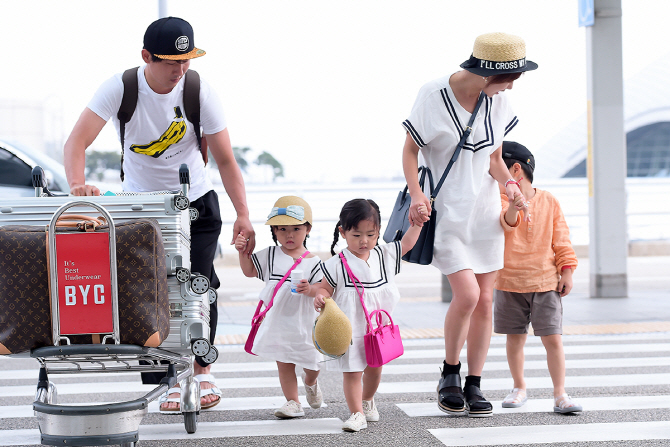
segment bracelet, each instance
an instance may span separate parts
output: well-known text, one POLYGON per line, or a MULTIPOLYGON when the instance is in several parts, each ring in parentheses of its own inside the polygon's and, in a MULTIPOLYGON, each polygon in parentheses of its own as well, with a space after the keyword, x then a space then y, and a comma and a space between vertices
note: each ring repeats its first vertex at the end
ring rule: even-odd
MULTIPOLYGON (((504 186, 507 187, 509 183, 512 183, 517 185, 517 187, 521 187, 520 186, 519 182, 513 179, 510 179, 506 181, 504 186)), ((521 177, 520 181, 522 179, 521 177)))
POLYGON ((566 265, 567 266, 563 266, 561 270, 572 269, 572 266, 566 265))

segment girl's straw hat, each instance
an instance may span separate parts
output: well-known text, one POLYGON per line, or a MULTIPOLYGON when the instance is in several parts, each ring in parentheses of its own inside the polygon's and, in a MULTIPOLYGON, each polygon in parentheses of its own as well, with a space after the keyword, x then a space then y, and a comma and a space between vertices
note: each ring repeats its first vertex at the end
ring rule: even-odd
POLYGON ((306 223, 312 224, 312 213, 311 208, 307 202, 301 198, 296 196, 285 196, 280 198, 276 201, 265 225, 281 226, 282 225, 300 225, 306 223))
POLYGON ((470 59, 461 64, 461 67, 475 74, 486 77, 494 75, 523 72, 537 69, 538 65, 531 61, 526 60, 526 50, 524 41, 521 37, 499 32, 480 35, 476 38, 473 51, 470 59))

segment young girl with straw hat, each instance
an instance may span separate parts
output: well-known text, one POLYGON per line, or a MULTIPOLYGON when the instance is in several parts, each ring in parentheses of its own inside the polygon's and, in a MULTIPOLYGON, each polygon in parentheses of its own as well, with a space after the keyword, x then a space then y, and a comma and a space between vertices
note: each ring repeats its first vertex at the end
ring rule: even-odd
POLYGON ((503 267, 504 236, 499 220, 501 208, 498 184, 504 187, 509 197, 523 197, 518 185, 510 176, 501 156, 502 139, 518 124, 505 92, 510 89, 523 72, 536 69, 538 65, 526 59, 525 42, 519 37, 503 33, 491 33, 477 36, 471 57, 460 66, 463 70, 428 83, 421 88, 408 119, 402 122, 407 134, 403 152, 403 167, 411 198, 410 223, 426 222, 433 206, 437 212, 433 265, 448 277, 453 293, 453 298, 445 318, 445 359, 438 387, 438 408, 452 415, 483 417, 492 416, 492 407, 481 392, 480 381, 489 346, 492 329, 492 294, 496 271, 503 267), (481 97, 480 107, 464 145, 434 203, 429 200, 419 186, 417 175, 419 153, 423 163, 440 179, 481 97), (468 376, 462 388, 460 373, 460 353, 467 339, 468 376), (428 207, 428 214, 418 213, 420 204, 428 207))
POLYGON ((323 398, 317 380, 322 355, 315 349, 312 340, 312 327, 318 314, 313 307, 312 300, 317 288, 315 284, 320 282, 323 276, 320 259, 306 250, 306 239, 311 231, 312 213, 309 204, 299 196, 285 196, 277 200, 268 217, 266 225, 270 225, 275 245, 254 253, 249 257, 244 254, 249 240, 243 232, 236 237, 235 246, 239 253, 240 266, 246 277, 257 277, 267 283, 260 296, 267 311, 254 340, 252 351, 255 355, 276 360, 281 387, 287 402, 273 414, 280 418, 291 418, 305 416, 299 400, 295 366, 303 367, 302 379, 305 387, 307 403, 313 408, 320 408, 323 398), (275 287, 295 264, 290 276, 299 276, 294 282, 287 278, 275 293, 275 287), (292 283, 296 284, 295 291, 291 290, 292 283))

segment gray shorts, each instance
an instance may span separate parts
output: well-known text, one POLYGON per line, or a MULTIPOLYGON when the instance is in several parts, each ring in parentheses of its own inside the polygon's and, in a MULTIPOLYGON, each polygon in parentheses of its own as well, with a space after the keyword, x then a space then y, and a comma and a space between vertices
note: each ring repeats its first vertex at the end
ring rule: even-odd
POLYGON ((532 323, 534 334, 540 336, 562 334, 562 318, 563 310, 561 296, 555 291, 523 293, 500 291, 494 289, 494 332, 501 334, 528 334, 529 323, 532 323))

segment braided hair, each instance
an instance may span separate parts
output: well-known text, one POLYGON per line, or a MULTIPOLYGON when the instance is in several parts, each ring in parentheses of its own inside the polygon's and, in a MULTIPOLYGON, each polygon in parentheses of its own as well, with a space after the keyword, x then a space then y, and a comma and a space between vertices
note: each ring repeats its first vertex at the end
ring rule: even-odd
POLYGON ((361 221, 371 221, 377 229, 381 229, 381 217, 378 205, 372 199, 354 199, 345 203, 340 213, 339 220, 335 227, 333 244, 331 246, 331 253, 334 257, 335 253, 334 249, 339 239, 340 231, 340 226, 343 231, 347 231, 357 227, 361 221))
MULTIPOLYGON (((270 226, 272 237, 272 239, 277 247, 279 244, 276 236, 275 229, 279 226, 275 225, 271 225, 273 226, 270 226)), ((306 243, 307 238, 309 238, 309 233, 308 233, 303 241, 303 245, 306 249, 307 248, 306 243)), ((306 226, 308 230, 311 229, 311 224, 307 222, 303 224, 302 225, 306 226)))

